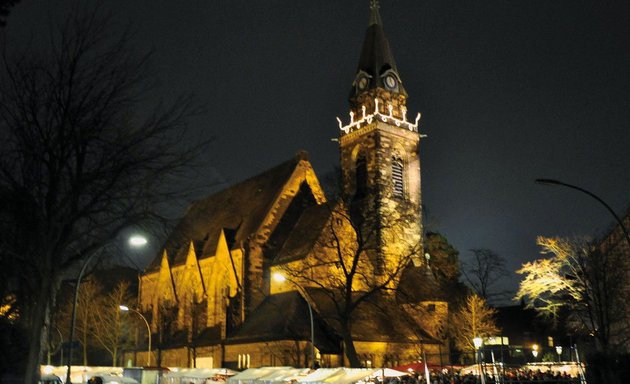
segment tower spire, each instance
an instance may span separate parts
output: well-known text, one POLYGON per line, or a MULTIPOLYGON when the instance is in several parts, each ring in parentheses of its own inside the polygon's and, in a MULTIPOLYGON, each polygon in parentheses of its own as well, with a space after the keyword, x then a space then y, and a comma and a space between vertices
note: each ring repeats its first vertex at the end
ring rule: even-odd
POLYGON ((350 97, 351 101, 364 92, 378 88, 405 96, 407 95, 397 70, 396 64, 387 39, 385 35, 379 9, 379 4, 378 0, 370 0, 369 6, 370 10, 370 15, 369 22, 360 56, 358 67, 350 97))
POLYGON ((378 0, 370 0, 370 9, 371 11, 369 23, 368 25, 378 24, 382 24, 379 12, 379 4, 378 0))

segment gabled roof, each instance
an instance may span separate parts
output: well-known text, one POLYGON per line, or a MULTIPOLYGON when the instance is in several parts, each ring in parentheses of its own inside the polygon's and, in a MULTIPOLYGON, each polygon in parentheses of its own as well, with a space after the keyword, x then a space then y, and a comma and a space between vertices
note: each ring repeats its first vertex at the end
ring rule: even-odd
MULTIPOLYGON (((185 262, 187 246, 192 239, 199 260, 214 255, 221 231, 227 229, 234 232, 233 244, 237 246, 258 229, 277 197, 293 174, 297 166, 303 161, 307 162, 306 152, 300 152, 293 158, 267 171, 192 203, 185 214, 167 240, 163 248, 171 258, 170 265, 175 266, 185 262)), ((148 267, 146 271, 153 271, 159 268, 161 259, 158 255, 148 267)))
POLYGON ((331 208, 325 204, 321 204, 307 208, 302 213, 297 223, 291 230, 287 239, 273 260, 273 264, 279 264, 302 258, 308 255, 313 249, 315 244, 322 233, 323 228, 331 217, 331 208))
MULTIPOLYGON (((310 324, 307 304, 303 296, 297 290, 268 296, 251 314, 236 334, 230 337, 226 343, 236 343, 288 340, 310 340, 310 324)), ((434 343, 438 342, 426 333, 395 301, 392 297, 376 294, 370 299, 360 304, 353 314, 352 334, 355 341, 378 342, 397 342, 408 343, 420 340, 425 343, 434 343)), ((320 289, 305 287, 312 304, 315 328, 315 345, 323 353, 340 353, 341 327, 338 316, 330 297, 320 289)))
MULTIPOLYGON (((360 303, 353 313, 352 335, 355 341, 380 342, 398 342, 407 343, 417 341, 421 341, 425 343, 438 343, 415 322, 396 301, 394 297, 381 293, 376 293, 368 299, 360 303)), ((314 302, 314 308, 330 327, 340 333, 341 325, 331 297, 319 288, 307 288, 307 292, 314 302)))
MULTIPOLYGON (((250 342, 289 340, 299 340, 310 341, 311 337, 310 330, 310 318, 307 304, 304 297, 296 291, 291 291, 275 294, 267 297, 246 320, 237 332, 228 338, 226 344, 238 344, 250 342)), ((335 336, 318 314, 314 310, 313 314, 314 322, 314 337, 316 347, 323 353, 339 353, 340 339, 335 336)))

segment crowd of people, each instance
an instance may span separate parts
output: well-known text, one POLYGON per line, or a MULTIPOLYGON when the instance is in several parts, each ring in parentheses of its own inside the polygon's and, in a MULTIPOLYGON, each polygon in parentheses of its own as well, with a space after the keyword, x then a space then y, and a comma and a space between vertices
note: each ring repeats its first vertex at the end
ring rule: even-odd
MULTIPOLYGON (((558 372, 535 370, 509 369, 497 376, 485 374, 484 379, 485 384, 525 384, 529 383, 562 384, 580 384, 580 377, 572 376, 565 372, 558 372)), ((446 372, 432 372, 430 375, 431 384, 483 384, 479 375, 468 373, 464 374, 457 372, 444 371, 446 372)), ((382 384, 426 384, 426 376, 416 373, 415 374, 393 378, 386 378, 382 384)))

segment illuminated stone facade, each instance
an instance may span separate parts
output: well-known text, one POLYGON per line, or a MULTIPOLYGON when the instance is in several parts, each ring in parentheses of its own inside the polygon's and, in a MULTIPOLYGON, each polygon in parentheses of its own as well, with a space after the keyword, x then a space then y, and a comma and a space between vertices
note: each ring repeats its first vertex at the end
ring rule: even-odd
MULTIPOLYGON (((342 194, 331 201, 326 198, 305 153, 247 180, 193 203, 166 242, 164 249, 141 276, 139 307, 151 322, 156 362, 166 366, 206 366, 240 368, 274 365, 310 366, 310 339, 314 337, 317 363, 323 366, 347 365, 341 341, 340 326, 334 315, 335 301, 326 295, 326 289, 343 279, 342 264, 351 263, 353 255, 361 255, 356 265, 359 277, 352 282, 352 291, 358 295, 380 284, 385 288, 358 306, 352 316, 352 334, 358 358, 365 366, 391 366, 418 360, 424 353, 432 362, 447 362, 448 349, 437 335, 444 325, 449 308, 432 289, 431 275, 423 258, 418 118, 407 122, 406 94, 383 32, 377 8, 373 5, 370 22, 350 100, 350 122, 344 126, 340 119, 340 159, 342 174, 342 194), (406 287, 417 287, 422 294, 401 298, 397 290, 403 270, 416 269, 406 287), (370 241, 360 242, 367 235, 358 231, 353 219, 372 220, 370 241), (298 285, 276 282, 271 277, 277 271, 290 274, 298 285), (308 309, 311 305, 314 315, 314 332, 311 336, 308 309)), ((136 354, 128 353, 126 359, 143 359, 141 346, 136 354)))

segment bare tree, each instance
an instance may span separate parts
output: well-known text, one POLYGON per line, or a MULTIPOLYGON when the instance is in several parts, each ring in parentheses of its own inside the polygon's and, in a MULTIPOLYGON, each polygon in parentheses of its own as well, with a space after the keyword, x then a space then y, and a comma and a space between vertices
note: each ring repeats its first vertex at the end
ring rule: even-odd
POLYGON ((92 335, 96 343, 110 353, 112 360, 112 366, 116 366, 118 362, 118 352, 122 346, 123 341, 129 332, 129 328, 123 318, 119 306, 122 304, 131 305, 132 300, 128 282, 122 281, 117 284, 113 291, 101 298, 99 305, 90 313, 93 320, 92 335))
MULTIPOLYGON (((75 334, 78 342, 81 346, 82 356, 82 365, 89 365, 88 356, 88 349, 94 345, 92 337, 94 330, 94 321, 93 312, 99 308, 102 304, 103 287, 96 279, 91 279, 82 282, 78 292, 76 311, 76 317, 75 334)), ((69 340, 69 334, 70 318, 72 310, 72 300, 69 296, 67 301, 57 310, 55 323, 58 322, 60 328, 66 336, 65 339, 69 340)))
POLYGON ((455 311, 451 317, 450 328, 450 334, 454 337, 455 345, 461 352, 470 350, 474 352, 475 348, 472 340, 477 337, 486 337, 496 335, 499 331, 494 318, 496 310, 488 306, 486 300, 476 294, 472 294, 467 297, 465 302, 459 309, 455 311))
POLYGON ((396 212, 384 217, 373 213, 375 209, 364 206, 356 207, 351 203, 339 199, 337 203, 326 206, 330 214, 325 228, 315 245, 313 252, 297 264, 286 268, 285 272, 295 280, 303 282, 305 286, 317 287, 327 298, 333 309, 332 320, 338 324, 343 342, 343 349, 351 367, 360 367, 361 363, 357 354, 352 333, 353 318, 358 307, 377 295, 389 292, 393 295, 403 272, 412 262, 412 258, 421 255, 421 242, 400 238, 404 226, 415 217, 413 207, 402 202, 396 212), (383 244, 394 244, 399 248, 383 250, 383 244), (388 241, 387 236, 398 236, 396 241, 388 241))
POLYGON ((537 242, 542 248, 542 253, 551 256, 526 263, 517 273, 525 275, 520 283, 516 298, 526 300, 527 306, 548 317, 557 317, 563 308, 569 312, 569 324, 575 330, 594 338, 598 350, 607 353, 625 349, 630 341, 630 309, 626 285, 627 269, 627 261, 622 253, 615 250, 604 252, 593 244, 583 239, 573 239, 538 237, 537 242))
POLYGON ((89 256, 109 242, 123 229, 133 225, 141 225, 156 217, 156 205, 169 199, 187 186, 173 180, 187 169, 203 144, 193 148, 184 145, 186 119, 194 111, 188 98, 177 99, 170 106, 158 105, 148 113, 140 113, 140 105, 147 107, 150 88, 146 87, 150 54, 137 56, 132 48, 130 29, 114 26, 115 18, 106 16, 98 9, 75 9, 50 37, 50 47, 21 54, 4 54, 0 76, 0 197, 4 203, 0 209, 0 251, 4 264, 11 266, 1 272, 4 279, 2 297, 15 294, 20 312, 20 323, 28 336, 28 356, 25 356, 25 383, 37 382, 45 321, 61 279, 67 276, 76 276, 77 269, 89 256))
POLYGON ((503 290, 497 290, 496 286, 507 273, 505 266, 505 261, 503 257, 489 249, 472 249, 473 257, 472 261, 468 263, 464 263, 464 267, 462 272, 466 281, 475 293, 486 300, 500 299, 506 297, 508 293, 503 290))

